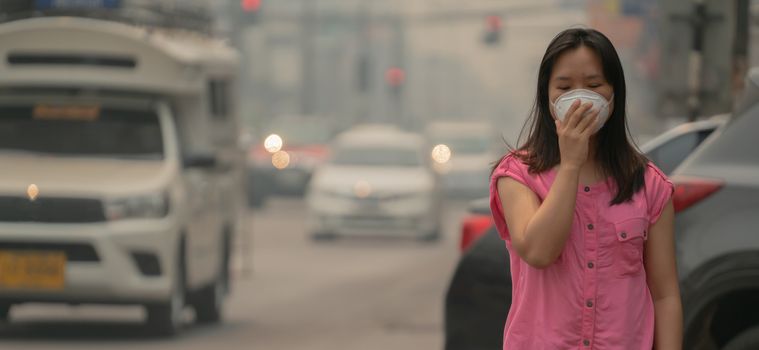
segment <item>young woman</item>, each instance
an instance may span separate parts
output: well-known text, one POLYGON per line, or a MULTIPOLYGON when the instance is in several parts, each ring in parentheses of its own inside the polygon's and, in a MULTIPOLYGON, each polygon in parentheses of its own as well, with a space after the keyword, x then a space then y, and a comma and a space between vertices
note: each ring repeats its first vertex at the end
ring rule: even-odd
POLYGON ((491 207, 496 225, 510 252, 513 295, 504 335, 504 349, 519 350, 597 349, 602 350, 681 350, 682 314, 675 261, 672 195, 674 186, 661 171, 636 150, 630 141, 625 112, 626 92, 623 70, 615 49, 606 36, 592 29, 569 29, 558 34, 549 45, 540 65, 535 103, 529 123, 529 134, 524 144, 501 159, 491 178, 491 207))

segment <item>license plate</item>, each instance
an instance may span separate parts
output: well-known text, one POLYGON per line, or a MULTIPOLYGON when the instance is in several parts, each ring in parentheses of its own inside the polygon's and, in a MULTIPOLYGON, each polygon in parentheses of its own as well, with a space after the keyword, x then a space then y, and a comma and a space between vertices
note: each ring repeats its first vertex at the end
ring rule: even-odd
POLYGON ((0 289, 31 289, 56 290, 64 288, 65 284, 65 278, 66 256, 64 252, 44 251, 0 251, 0 289))

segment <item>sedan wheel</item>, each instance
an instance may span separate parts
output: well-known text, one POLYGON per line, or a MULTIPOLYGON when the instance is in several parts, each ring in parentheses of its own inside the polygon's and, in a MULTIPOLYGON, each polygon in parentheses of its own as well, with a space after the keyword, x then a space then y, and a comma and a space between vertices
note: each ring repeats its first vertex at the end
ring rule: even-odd
POLYGON ((750 350, 759 349, 759 327, 754 327, 743 332, 729 342, 723 349, 726 350, 750 350))

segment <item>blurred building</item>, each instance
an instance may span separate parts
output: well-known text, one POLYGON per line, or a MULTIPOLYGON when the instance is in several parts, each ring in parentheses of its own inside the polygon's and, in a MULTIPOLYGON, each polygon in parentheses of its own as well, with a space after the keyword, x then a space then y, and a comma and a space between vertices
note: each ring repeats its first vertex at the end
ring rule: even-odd
POLYGON ((559 7, 554 0, 528 1, 510 1, 480 0, 463 2, 450 0, 378 1, 364 0, 263 0, 260 10, 260 20, 245 24, 237 41, 247 56, 248 77, 252 83, 246 90, 251 123, 256 127, 266 123, 266 119, 287 114, 315 115, 345 125, 361 122, 391 122, 417 129, 429 120, 446 119, 489 119, 506 120, 510 130, 523 121, 532 97, 532 89, 524 89, 525 83, 533 80, 544 47, 556 32, 570 25, 584 22, 584 8, 575 2, 565 2, 559 7))
POLYGON ((506 0, 387 0, 117 0, 71 1, 47 0, 0 0, 0 22, 22 17, 76 12, 75 7, 60 4, 96 4, 102 9, 80 8, 79 14, 127 21, 138 24, 180 28, 229 37, 243 54, 241 87, 243 117, 254 130, 264 130, 268 120, 281 115, 308 115, 345 127, 358 122, 392 122, 416 129, 432 119, 476 119, 492 121, 513 142, 531 106, 537 69, 546 45, 558 31, 576 25, 588 25, 607 33, 621 53, 631 93, 629 106, 633 130, 654 134, 665 127, 660 118, 669 117, 683 118, 729 111, 747 66, 759 61, 754 56, 757 0, 506 0))
POLYGON ((607 33, 627 55, 625 59, 632 63, 628 72, 633 82, 646 84, 650 88, 642 91, 644 104, 650 106, 650 113, 666 118, 691 119, 727 112, 732 108, 736 96, 742 88, 742 83, 757 42, 751 39, 750 28, 757 20, 749 5, 757 1, 741 0, 677 0, 673 1, 655 0, 589 0, 590 25, 607 33))

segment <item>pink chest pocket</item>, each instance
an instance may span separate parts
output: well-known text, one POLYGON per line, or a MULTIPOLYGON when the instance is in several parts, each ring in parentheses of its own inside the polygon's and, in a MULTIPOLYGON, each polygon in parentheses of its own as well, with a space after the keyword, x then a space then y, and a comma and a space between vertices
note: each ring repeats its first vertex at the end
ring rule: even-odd
POLYGON ((643 260, 645 244, 648 237, 648 220, 644 217, 635 217, 616 222, 614 224, 616 240, 614 243, 614 260, 613 264, 615 272, 618 277, 631 277, 639 275, 643 270, 644 263, 643 260))

